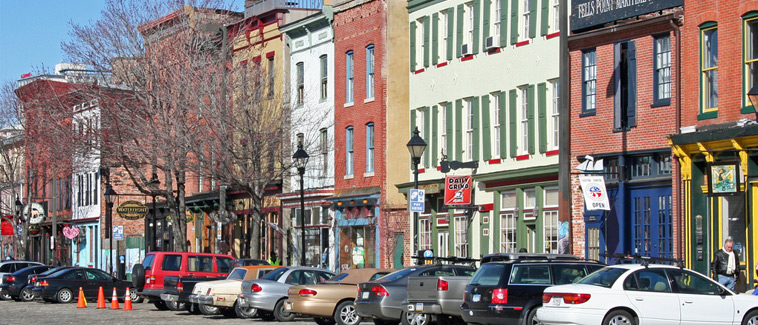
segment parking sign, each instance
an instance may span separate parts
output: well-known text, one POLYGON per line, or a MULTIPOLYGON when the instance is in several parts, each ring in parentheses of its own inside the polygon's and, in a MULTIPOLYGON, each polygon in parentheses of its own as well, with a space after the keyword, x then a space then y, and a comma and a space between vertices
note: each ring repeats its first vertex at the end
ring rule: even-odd
POLYGON ((410 192, 410 200, 409 198, 410 210, 412 212, 424 212, 425 208, 424 203, 425 205, 425 190, 417 189, 411 189, 410 192))
POLYGON ((113 226, 113 239, 116 240, 124 240, 124 231, 123 226, 113 226))

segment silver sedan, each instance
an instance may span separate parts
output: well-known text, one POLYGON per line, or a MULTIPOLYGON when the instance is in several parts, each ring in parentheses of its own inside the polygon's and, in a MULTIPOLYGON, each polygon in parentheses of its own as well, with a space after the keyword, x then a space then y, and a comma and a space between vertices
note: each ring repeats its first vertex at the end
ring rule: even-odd
POLYGON ((301 285, 311 285, 320 283, 325 281, 336 275, 335 273, 324 269, 309 267, 282 267, 271 272, 260 279, 243 281, 241 285, 242 289, 242 293, 238 295, 238 304, 244 308, 257 308, 260 316, 265 320, 291 321, 295 316, 284 309, 284 302, 288 297, 288 288, 292 286, 301 285))

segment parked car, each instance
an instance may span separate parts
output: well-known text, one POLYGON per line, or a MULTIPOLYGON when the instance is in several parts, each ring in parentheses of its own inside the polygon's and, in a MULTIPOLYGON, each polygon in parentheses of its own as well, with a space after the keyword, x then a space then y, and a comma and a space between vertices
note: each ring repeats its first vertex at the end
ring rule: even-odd
POLYGON ((208 281, 199 283, 194 287, 193 292, 188 298, 191 303, 199 304, 201 309, 208 306, 217 308, 220 313, 226 317, 253 318, 258 310, 251 308, 241 308, 237 302, 237 298, 241 291, 241 285, 242 281, 260 279, 266 274, 281 266, 260 265, 238 267, 232 270, 227 278, 223 280, 208 281))
MULTIPOLYGON (((46 277, 39 279, 33 290, 36 297, 41 297, 43 300, 51 302, 56 301, 60 303, 69 303, 78 298, 78 288, 81 287, 85 297, 95 299, 97 298, 100 287, 107 290, 115 287, 119 297, 124 297, 127 288, 132 288, 132 283, 129 281, 120 280, 113 277, 102 270, 90 268, 75 267, 61 270, 46 277)), ((134 301, 138 299, 137 295, 132 290, 130 299, 134 301)))
POLYGON ((31 286, 33 289, 39 281, 40 279, 55 273, 64 269, 73 268, 70 266, 60 266, 62 267, 58 267, 52 268, 39 274, 32 274, 28 275, 28 282, 31 286))
POLYGON ((29 275, 38 274, 53 268, 52 266, 44 265, 40 266, 32 266, 22 269, 10 274, 3 275, 2 284, 0 284, 0 291, 3 294, 7 294, 13 299, 21 301, 30 301, 34 300, 34 295, 32 291, 33 287, 29 284, 29 275))
POLYGON ((357 285, 362 282, 373 281, 396 270, 388 269, 364 268, 366 269, 347 269, 333 278, 321 284, 295 286, 288 288, 288 298, 285 302, 285 310, 291 313, 314 316, 315 322, 319 324, 355 325, 361 322, 361 317, 356 314, 354 306, 357 285))
POLYGON ((573 284, 556 286, 546 289, 542 296, 543 307, 538 310, 536 317, 542 324, 646 324, 650 323, 667 324, 758 324, 758 300, 754 295, 738 294, 709 278, 691 270, 674 266, 655 264, 622 264, 607 267, 588 276, 573 284))
POLYGON ((164 287, 164 278, 168 276, 191 277, 212 277, 227 276, 231 269, 231 264, 234 259, 229 255, 183 252, 169 252, 159 251, 148 253, 141 264, 134 265, 132 275, 133 286, 137 289, 137 294, 148 299, 160 310, 168 309, 161 297, 164 287))
MULTIPOLYGON (((0 284, 3 284, 2 279, 4 275, 12 273, 30 266, 43 265, 42 263, 31 261, 0 261, 0 284)), ((11 299, 10 295, 0 292, 0 300, 9 300, 11 299)))
POLYGON ((601 263, 593 261, 585 261, 566 256, 545 256, 541 258, 533 257, 507 260, 482 264, 465 288, 461 310, 461 318, 467 323, 490 324, 533 324, 536 311, 542 304, 542 293, 545 289, 554 285, 572 283, 593 272, 604 267, 601 263))
POLYGON ((265 265, 270 265, 269 261, 258 259, 239 259, 232 262, 232 268, 234 268, 242 266, 265 265))
POLYGON ((193 291, 194 287, 199 283, 209 281, 222 280, 226 278, 225 276, 213 277, 190 277, 168 276, 164 278, 164 287, 161 297, 167 309, 174 311, 178 311, 184 309, 194 314, 214 315, 218 313, 218 309, 214 307, 210 306, 202 308, 196 303, 191 303, 189 297, 193 291))
POLYGON ((427 322, 427 314, 406 311, 407 288, 408 278, 415 276, 424 276, 429 277, 443 275, 472 275, 475 271, 474 266, 454 265, 423 265, 405 268, 389 274, 374 281, 359 283, 358 294, 355 301, 356 312, 359 316, 373 319, 376 324, 404 322, 403 323, 423 324, 427 322))
POLYGON ((258 310, 258 315, 263 319, 269 321, 275 319, 282 321, 290 321, 295 318, 295 314, 289 312, 284 309, 284 303, 288 297, 288 288, 297 285, 310 285, 324 282, 335 276, 335 273, 324 269, 309 267, 281 267, 267 274, 260 279, 254 280, 243 281, 241 286, 242 292, 238 297, 238 303, 241 308, 254 308, 258 310))

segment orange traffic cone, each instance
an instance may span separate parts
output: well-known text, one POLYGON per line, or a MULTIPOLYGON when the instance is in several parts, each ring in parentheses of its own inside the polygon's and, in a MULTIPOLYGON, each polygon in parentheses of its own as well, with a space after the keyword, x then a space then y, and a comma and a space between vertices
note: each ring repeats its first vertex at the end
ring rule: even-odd
POLYGON ((123 310, 133 310, 131 300, 130 290, 131 289, 127 288, 124 300, 124 306, 123 310))
POLYGON ((113 291, 111 301, 111 309, 118 310, 116 309, 120 309, 118 302, 117 291, 115 286, 113 289, 113 291))
POLYGON ((105 303, 103 289, 101 285, 99 288, 99 289, 97 301, 97 309, 105 309, 106 307, 105 303))
POLYGON ((87 304, 86 299, 83 292, 82 287, 79 288, 78 301, 77 308, 86 308, 87 304))

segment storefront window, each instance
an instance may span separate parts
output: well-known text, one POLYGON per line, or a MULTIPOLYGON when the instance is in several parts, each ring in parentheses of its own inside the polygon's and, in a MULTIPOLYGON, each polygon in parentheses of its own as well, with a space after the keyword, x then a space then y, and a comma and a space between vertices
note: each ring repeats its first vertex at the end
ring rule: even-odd
POLYGON ((375 234, 373 226, 344 226, 340 228, 340 269, 359 268, 371 268, 376 267, 374 258, 375 250, 375 241, 374 243, 375 234))

